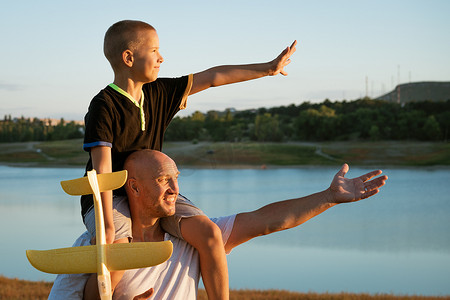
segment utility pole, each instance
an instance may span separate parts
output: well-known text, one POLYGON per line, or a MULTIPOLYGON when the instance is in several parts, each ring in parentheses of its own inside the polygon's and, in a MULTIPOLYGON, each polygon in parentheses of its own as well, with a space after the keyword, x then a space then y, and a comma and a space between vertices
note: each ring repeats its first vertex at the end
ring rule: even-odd
POLYGON ((365 80, 366 90, 366 94, 365 96, 367 99, 368 95, 368 76, 366 76, 365 80))

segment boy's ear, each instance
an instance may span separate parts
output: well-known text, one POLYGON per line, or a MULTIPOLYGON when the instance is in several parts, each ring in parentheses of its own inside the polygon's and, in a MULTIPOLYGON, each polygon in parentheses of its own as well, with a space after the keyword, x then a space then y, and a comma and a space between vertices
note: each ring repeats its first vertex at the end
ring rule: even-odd
POLYGON ((133 52, 130 50, 125 50, 122 54, 122 59, 125 64, 129 67, 131 67, 132 66, 134 61, 133 52))

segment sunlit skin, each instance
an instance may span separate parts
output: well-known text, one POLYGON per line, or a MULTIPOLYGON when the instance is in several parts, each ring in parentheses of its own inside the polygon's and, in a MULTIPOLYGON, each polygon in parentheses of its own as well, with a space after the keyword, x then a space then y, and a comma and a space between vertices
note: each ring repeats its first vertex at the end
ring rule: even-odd
POLYGON ((151 150, 142 150, 142 153, 138 153, 132 156, 126 163, 124 167, 128 170, 129 176, 126 185, 127 195, 134 200, 129 202, 132 215, 133 237, 134 241, 142 241, 152 239, 163 240, 163 232, 159 226, 155 226, 158 222, 160 218, 170 216, 175 214, 175 203, 179 193, 178 180, 179 171, 174 161, 160 152, 151 150), (154 154, 152 155, 144 155, 148 153, 154 154))
POLYGON ((178 194, 178 184, 177 180, 179 173, 175 168, 170 172, 162 171, 160 176, 154 178, 150 184, 146 186, 150 193, 159 194, 159 199, 158 204, 154 211, 158 217, 164 217, 172 215, 175 213, 175 204, 178 194))
POLYGON ((155 81, 157 78, 159 73, 160 67, 164 60, 159 51, 159 38, 155 30, 142 30, 138 32, 138 39, 140 42, 136 50, 133 51, 128 49, 122 53, 122 58, 123 64, 121 72, 116 72, 114 81, 113 83, 125 90, 138 102, 140 101, 142 88, 143 84, 155 81))
POLYGON ((136 82, 148 83, 156 80, 159 74, 160 66, 164 60, 159 51, 159 38, 155 30, 145 30, 139 32, 140 39, 143 40, 138 48, 131 54, 129 49, 123 53, 125 63, 133 62, 133 63, 130 67, 131 74, 136 82))
MULTIPOLYGON (((175 212, 175 203, 179 192, 178 181, 179 172, 175 164, 172 160, 168 159, 161 164, 158 169, 153 168, 153 163, 150 162, 148 166, 140 167, 147 172, 139 172, 139 175, 130 177, 127 185, 131 190, 130 192, 135 193, 137 199, 142 200, 141 205, 141 209, 142 213, 140 217, 146 220, 145 224, 149 222, 154 224, 157 219, 173 215, 175 212), (152 216, 151 218, 147 216, 152 216)), ((127 169, 133 168, 136 166, 130 167, 127 165, 127 169)))
POLYGON ((384 175, 373 180, 369 180, 381 174, 382 170, 376 170, 353 179, 347 179, 345 176, 349 170, 349 166, 345 163, 334 178, 332 183, 329 188, 331 196, 329 200, 330 203, 337 204, 347 202, 353 202, 368 198, 378 193, 380 187, 384 185, 388 177, 384 175))

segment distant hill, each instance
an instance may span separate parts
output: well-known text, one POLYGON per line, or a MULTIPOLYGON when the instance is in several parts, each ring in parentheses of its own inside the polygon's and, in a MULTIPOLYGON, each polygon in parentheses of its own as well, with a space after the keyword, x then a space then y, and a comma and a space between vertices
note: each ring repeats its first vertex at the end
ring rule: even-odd
POLYGON ((400 103, 414 102, 425 101, 445 101, 450 100, 450 82, 413 82, 415 83, 400 84, 392 91, 375 99, 376 100, 383 100, 391 102, 400 103))

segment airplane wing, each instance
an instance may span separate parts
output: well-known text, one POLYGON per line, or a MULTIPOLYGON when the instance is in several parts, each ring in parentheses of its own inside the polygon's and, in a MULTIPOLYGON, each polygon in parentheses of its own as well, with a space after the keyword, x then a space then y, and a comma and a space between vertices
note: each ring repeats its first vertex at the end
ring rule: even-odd
MULTIPOLYGON (((35 268, 46 273, 59 274, 90 273, 97 273, 97 247, 93 245, 89 246, 72 247, 46 250, 27 250, 26 253, 28 259, 35 268)), ((162 242, 149 242, 121 244, 111 244, 105 245, 106 251, 106 265, 109 271, 113 271, 149 267, 165 262, 172 255, 173 245, 169 240, 162 242)))
MULTIPOLYGON (((100 191, 101 192, 109 190, 113 190, 123 186, 126 181, 127 177, 127 170, 117 171, 118 172, 109 173, 97 174, 97 178, 100 191)), ((93 191, 87 176, 85 177, 79 178, 71 180, 61 181, 61 185, 63 189, 67 194, 72 195, 82 195, 93 194, 93 191)))

